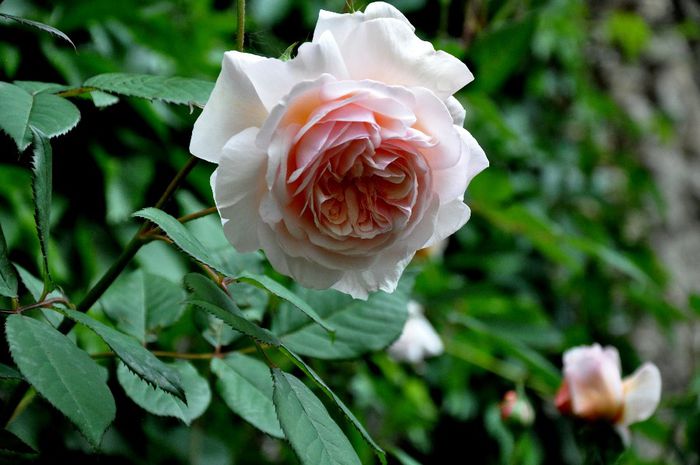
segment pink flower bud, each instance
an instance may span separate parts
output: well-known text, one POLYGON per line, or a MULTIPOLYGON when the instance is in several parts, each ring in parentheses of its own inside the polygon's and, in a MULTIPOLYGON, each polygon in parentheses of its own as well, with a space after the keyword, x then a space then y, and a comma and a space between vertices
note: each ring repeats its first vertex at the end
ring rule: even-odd
POLYGON ((510 390, 504 394, 503 398, 500 404, 501 419, 505 422, 509 422, 519 424, 523 426, 529 426, 533 423, 535 414, 531 404, 525 396, 513 390, 510 390))

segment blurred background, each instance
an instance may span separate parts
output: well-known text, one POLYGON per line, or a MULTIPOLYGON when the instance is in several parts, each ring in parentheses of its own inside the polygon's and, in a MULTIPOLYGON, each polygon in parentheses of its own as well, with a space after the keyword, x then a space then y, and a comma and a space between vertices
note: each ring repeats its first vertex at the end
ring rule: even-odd
MULTIPOLYGON (((577 445, 576 425, 556 412, 552 400, 560 381, 561 353, 568 347, 596 342, 619 348, 625 375, 647 360, 658 364, 664 381, 662 403, 654 418, 634 426, 632 446, 618 464, 700 464, 700 329, 700 7, 694 0, 475 0, 393 0, 423 38, 465 61, 477 79, 457 95, 467 109, 466 127, 485 149, 492 166, 469 185, 470 222, 451 239, 444 254, 416 259, 417 278, 413 293, 445 344, 445 354, 416 365, 396 363, 383 352, 352 361, 313 364, 381 444, 393 450, 400 463, 581 464, 585 453, 577 445), (503 422, 498 407, 501 397, 510 389, 520 389, 535 408, 534 422, 503 422)), ((75 100, 83 116, 77 128, 53 142, 55 168, 52 243, 53 275, 69 294, 79 295, 108 266, 135 229, 130 213, 152 203, 187 157, 192 124, 200 110, 130 99, 95 101, 89 96, 75 100)), ((4 0, 0 11, 52 24, 73 38, 77 51, 50 35, 0 20, 0 81, 31 80, 78 85, 92 75, 108 72, 130 72, 216 79, 223 51, 235 48, 236 18, 234 0, 90 0, 56 1, 4 0)), ((175 419, 147 415, 115 387, 119 413, 99 453, 93 451, 58 412, 36 400, 18 420, 16 427, 41 448, 50 463, 101 463, 196 464, 297 463, 287 444, 264 436, 232 414, 215 394, 206 413, 187 427, 175 419)), ((310 39, 319 9, 348 10, 344 0, 248 0, 246 51, 277 58, 290 46, 310 39)), ((11 140, 0 136, 0 217, 14 261, 39 276, 28 155, 19 156, 11 140)), ((190 264, 166 246, 157 242, 141 250, 136 261, 146 270, 178 284, 190 264)), ((208 179, 214 167, 203 163, 196 168, 169 211, 190 212, 213 204, 208 179)), ((206 347, 208 338, 188 308, 176 325, 156 337, 178 347, 206 347)), ((354 431, 344 428, 366 464, 376 460, 354 431)), ((203 376, 208 376, 208 364, 193 362, 203 376)), ((367 2, 354 1, 352 7, 360 10, 367 2)))

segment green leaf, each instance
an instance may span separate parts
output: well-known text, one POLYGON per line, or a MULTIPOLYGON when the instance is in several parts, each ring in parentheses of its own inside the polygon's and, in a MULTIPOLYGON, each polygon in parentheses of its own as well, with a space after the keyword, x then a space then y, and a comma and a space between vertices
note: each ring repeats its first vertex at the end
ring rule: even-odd
POLYGON ((153 387, 131 372, 124 364, 120 363, 117 369, 117 378, 127 395, 138 405, 150 413, 161 416, 170 416, 178 418, 188 425, 195 419, 202 415, 211 401, 211 393, 208 383, 189 362, 179 361, 172 364, 172 367, 178 371, 185 391, 186 403, 166 392, 153 387))
POLYGON ((115 282, 100 300, 103 309, 109 318, 113 320, 119 329, 135 337, 142 343, 148 342, 148 334, 173 324, 181 317, 185 309, 184 304, 185 295, 180 286, 162 277, 145 272, 141 269, 121 277, 115 282))
POLYGON ((25 378, 21 375, 18 371, 11 367, 7 365, 0 363, 0 379, 16 379, 21 380, 25 378))
POLYGON ((92 77, 85 81, 83 86, 123 95, 144 98, 151 100, 162 100, 169 103, 193 105, 203 107, 206 103, 215 83, 202 80, 177 77, 168 77, 152 75, 120 73, 108 73, 92 77))
POLYGON ((32 143, 32 128, 40 132, 47 138, 52 138, 64 134, 76 126, 80 118, 80 113, 76 106, 64 98, 45 92, 32 93, 20 86, 0 81, 0 128, 14 140, 21 153, 32 143))
POLYGON ((13 433, 5 429, 0 429, 0 452, 4 452, 24 454, 32 454, 38 452, 28 445, 13 433))
POLYGON ((51 146, 47 138, 40 132, 35 129, 31 129, 34 136, 33 181, 33 189, 35 208, 35 219, 43 260, 44 290, 48 290, 51 280, 48 264, 48 246, 50 222, 50 216, 52 193, 52 151, 51 146))
POLYGON ((237 276, 238 280, 253 282, 263 287, 273 294, 285 300, 301 311, 315 323, 328 332, 332 334, 329 340, 328 335, 324 335, 325 339, 330 342, 334 339, 335 328, 322 319, 313 307, 304 300, 279 283, 268 276, 250 273, 245 272, 237 276))
POLYGON ((156 208, 147 208, 134 213, 134 216, 145 218, 158 225, 181 250, 195 259, 228 276, 244 281, 248 281, 261 286, 281 298, 291 303, 328 332, 333 333, 333 328, 321 319, 312 307, 282 285, 267 276, 249 273, 244 273, 234 276, 222 267, 218 261, 211 256, 204 245, 181 223, 175 218, 156 208))
POLYGON ((134 213, 133 216, 144 218, 152 222, 162 229, 175 244, 178 248, 198 261, 218 271, 223 272, 219 264, 214 258, 210 256, 204 245, 181 223, 175 218, 159 209, 153 208, 146 208, 134 213))
POLYGON ((103 324, 83 313, 70 309, 62 309, 61 312, 71 319, 91 329, 101 337, 104 341, 131 370, 145 381, 177 396, 184 400, 185 394, 178 372, 173 368, 162 362, 135 339, 103 324))
POLYGON ((302 464, 307 465, 361 465, 360 460, 345 435, 329 415, 323 404, 302 382, 292 375, 275 368, 272 372, 274 383, 273 399, 281 426, 284 433, 302 464))
POLYGON ((407 317, 407 306, 413 279, 403 279, 394 293, 377 292, 370 295, 367 301, 358 300, 335 290, 318 291, 299 288, 297 292, 303 300, 313 306, 322 318, 336 329, 335 338, 332 342, 321 329, 308 320, 301 317, 287 305, 283 305, 274 316, 272 330, 288 347, 298 353, 324 359, 344 359, 356 357, 368 352, 380 350, 386 347, 399 337, 407 317))
POLYGON ((80 349, 69 339, 47 324, 37 320, 20 315, 10 315, 6 322, 6 334, 12 356, 22 374, 40 394, 78 426, 80 430, 92 445, 98 446, 105 431, 114 419, 116 411, 114 399, 107 386, 103 371, 85 352, 80 349))
POLYGON ((0 13, 0 17, 15 21, 21 24, 36 28, 43 31, 51 34, 62 39, 67 42, 75 49, 76 49, 75 45, 69 37, 64 33, 56 28, 46 24, 36 21, 4 13, 0 13))
POLYGON ((27 131, 30 118, 31 109, 33 104, 33 97, 22 88, 5 82, 0 82, 0 128, 14 140, 19 150, 24 151, 31 141, 31 134, 27 131))
POLYGON ((378 445, 366 430, 360 421, 356 418, 352 412, 332 390, 326 384, 314 370, 308 365, 296 354, 283 345, 280 349, 292 362, 308 376, 337 407, 356 429, 365 441, 374 451, 383 465, 387 465, 386 455, 385 451, 378 445))
POLYGON ((186 287, 193 293, 188 303, 208 312, 233 328, 249 337, 266 344, 278 347, 281 343, 272 333, 248 320, 237 306, 227 294, 208 278, 200 274, 192 273, 185 276, 184 282, 186 287))
POLYGON ((94 91, 90 93, 90 94, 94 104, 97 108, 104 108, 115 104, 119 102, 119 98, 111 94, 100 91, 94 91))
POLYGON ((43 284, 41 280, 37 278, 33 275, 27 270, 19 265, 14 265, 18 272, 20 279, 36 302, 40 298, 43 288, 43 284))
POLYGON ((211 368, 218 378, 217 389, 229 408, 250 423, 262 431, 274 437, 285 438, 277 419, 272 398, 273 394, 273 384, 268 367, 259 360, 240 354, 233 353, 222 359, 212 359, 211 368))
POLYGON ((8 257, 7 246, 1 224, 0 226, 0 295, 8 297, 17 297, 18 285, 17 272, 8 257))
POLYGON ((64 91, 70 89, 70 86, 53 83, 38 81, 15 81, 12 83, 26 90, 29 93, 33 95, 45 92, 53 94, 64 91))

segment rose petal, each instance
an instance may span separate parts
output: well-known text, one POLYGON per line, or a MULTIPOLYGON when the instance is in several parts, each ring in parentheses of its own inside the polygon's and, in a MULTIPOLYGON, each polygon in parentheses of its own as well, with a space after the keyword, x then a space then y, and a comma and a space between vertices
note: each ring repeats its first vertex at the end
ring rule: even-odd
POLYGON ((430 247, 443 240, 460 229, 469 219, 471 215, 471 211, 469 207, 460 200, 456 199, 440 207, 436 222, 436 225, 434 233, 430 240, 426 243, 424 247, 430 247))
POLYGON ((349 271, 343 274, 342 278, 331 287, 337 290, 349 294, 356 299, 366 300, 370 292, 381 290, 388 293, 394 292, 397 286, 403 271, 411 260, 414 254, 413 252, 397 261, 384 257, 376 262, 374 266, 370 269, 361 271, 349 271))
POLYGON ((342 277, 342 271, 327 268, 316 262, 311 261, 302 257, 293 257, 286 253, 280 246, 277 238, 286 236, 285 235, 271 229, 269 225, 263 224, 258 229, 259 239, 262 247, 269 261, 276 271, 286 275, 294 277, 297 282, 303 286, 314 289, 326 289, 330 287, 342 277))
POLYGON ((267 164, 267 155, 254 144, 258 132, 258 128, 249 128, 233 136, 224 147, 219 167, 213 173, 211 183, 217 208, 221 217, 225 235, 239 252, 251 252, 259 249, 260 245, 257 236, 257 229, 260 222, 260 216, 258 212, 260 201, 265 192, 265 172, 267 164))
POLYGON ((469 153, 469 160, 467 164, 467 184, 478 174, 489 166, 489 162, 484 151, 471 134, 465 128, 457 127, 458 131, 464 145, 462 149, 469 153))
POLYGON ((232 136, 247 128, 261 126, 268 114, 259 97, 247 73, 248 68, 264 59, 251 54, 232 51, 225 53, 222 65, 222 70, 217 80, 214 88, 204 109, 194 124, 190 146, 190 152, 196 156, 214 163, 219 163, 223 147, 232 136))
POLYGON ((434 170, 441 170, 454 168, 462 155, 462 140, 453 123, 453 119, 444 103, 427 89, 416 88, 412 90, 416 99, 416 104, 414 109, 417 119, 414 128, 432 137, 437 143, 434 147, 426 148, 422 151, 430 167, 434 170))
POLYGON ((469 132, 462 128, 457 126, 452 126, 460 137, 461 145, 461 149, 460 158, 455 166, 442 170, 435 170, 433 175, 435 191, 440 198, 442 204, 452 203, 455 200, 462 200, 466 189, 471 179, 487 167, 489 163, 483 150, 469 132))
POLYGON ((574 348, 567 351, 564 356, 564 372, 571 394, 573 413, 580 417, 590 419, 614 419, 619 413, 623 400, 623 389, 620 371, 616 365, 605 355, 601 347, 596 344, 590 347, 583 346, 574 348))
POLYGON ((264 59, 249 68, 248 74, 264 106, 270 111, 284 98, 289 94, 292 88, 303 81, 314 80, 325 74, 330 74, 336 79, 348 79, 349 75, 337 44, 331 33, 326 33, 321 36, 318 41, 303 44, 299 47, 297 55, 291 60, 283 61, 276 59, 264 59))
POLYGON ((622 374, 622 370, 620 358, 618 350, 612 346, 607 346, 603 349, 603 353, 617 369, 622 374))
POLYGON ((440 99, 445 100, 473 80, 473 76, 464 63, 453 56, 441 51, 435 51, 431 43, 419 39, 405 22, 393 19, 376 19, 361 23, 354 30, 351 37, 347 37, 340 45, 347 69, 353 80, 369 79, 392 85, 401 85, 411 87, 424 87, 434 92, 440 99))
POLYGON ((462 127, 466 116, 466 110, 458 100, 453 96, 446 99, 445 103, 453 119, 453 123, 458 126, 462 127))
POLYGON ((661 375, 656 365, 649 363, 645 363, 632 374, 623 380, 624 398, 624 408, 622 417, 619 422, 621 425, 627 425, 648 419, 654 412, 659 404, 662 386, 661 375))
POLYGON ((403 21, 411 30, 415 30, 408 20, 398 9, 391 5, 384 2, 373 2, 367 6, 364 13, 358 11, 351 14, 340 14, 323 10, 320 11, 313 37, 314 42, 318 40, 324 32, 331 32, 339 44, 343 42, 352 31, 356 27, 363 22, 374 19, 391 18, 403 21))

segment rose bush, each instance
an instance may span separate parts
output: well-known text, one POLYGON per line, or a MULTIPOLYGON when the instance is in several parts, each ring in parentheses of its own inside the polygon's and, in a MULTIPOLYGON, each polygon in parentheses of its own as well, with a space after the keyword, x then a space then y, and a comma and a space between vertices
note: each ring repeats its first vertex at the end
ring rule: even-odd
POLYGON ((483 151, 462 125, 466 111, 452 95, 474 78, 463 62, 419 39, 407 19, 396 8, 378 1, 369 5, 364 13, 342 14, 321 11, 311 43, 301 45, 295 58, 285 61, 232 51, 226 52, 215 88, 194 127, 190 148, 194 155, 218 165, 210 180, 227 239, 241 252, 263 249, 274 268, 310 288, 334 288, 363 299, 373 290, 394 291, 403 270, 417 250, 444 239, 465 224, 471 212, 462 200, 469 181, 489 164, 483 151))
POLYGON ((564 381, 557 394, 555 402, 559 411, 592 421, 599 420, 609 421, 615 424, 624 438, 628 435, 627 428, 630 424, 648 419, 657 408, 661 393, 661 377, 658 369, 653 363, 645 363, 631 375, 622 380, 619 353, 614 347, 602 347, 597 344, 577 347, 567 350, 563 356, 564 367, 564 381))

